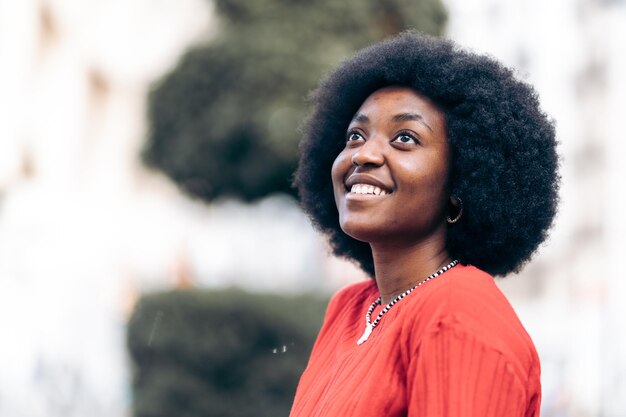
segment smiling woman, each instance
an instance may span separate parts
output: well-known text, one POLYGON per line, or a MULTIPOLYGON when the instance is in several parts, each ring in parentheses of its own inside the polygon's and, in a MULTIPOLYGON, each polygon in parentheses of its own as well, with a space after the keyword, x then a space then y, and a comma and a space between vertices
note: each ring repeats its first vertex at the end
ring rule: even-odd
MULTIPOLYGON (((377 241, 384 239, 387 243, 392 239, 401 239, 407 245, 427 238, 438 241, 441 248, 445 247, 445 219, 447 211, 447 182, 449 162, 449 147, 446 138, 445 116, 425 97, 406 87, 386 87, 375 92, 365 100, 348 127, 347 141, 344 149, 336 158, 331 170, 336 205, 342 230, 352 238, 375 245, 377 241), (374 186, 382 191, 378 195, 374 194, 374 186)), ((383 302, 390 301, 388 295, 384 293, 383 302)))
POLYGON ((358 52, 322 82, 314 97, 314 110, 305 130, 296 182, 304 208, 318 228, 328 236, 336 254, 356 261, 374 279, 347 287, 334 295, 294 401, 291 417, 328 416, 538 416, 541 398, 539 361, 533 343, 491 275, 503 275, 521 268, 545 238, 556 211, 558 183, 554 128, 541 111, 533 89, 513 77, 512 72, 486 57, 463 51, 449 41, 408 33, 358 52))

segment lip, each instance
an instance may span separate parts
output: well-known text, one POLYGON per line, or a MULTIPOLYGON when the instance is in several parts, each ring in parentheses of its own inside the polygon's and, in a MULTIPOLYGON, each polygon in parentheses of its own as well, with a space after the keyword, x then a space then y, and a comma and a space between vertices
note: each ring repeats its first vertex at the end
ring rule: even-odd
POLYGON ((356 184, 365 184, 375 186, 385 191, 388 195, 394 192, 393 187, 386 184, 382 181, 370 175, 364 174, 356 174, 352 173, 345 182, 345 189, 346 193, 350 193, 351 187, 356 184))

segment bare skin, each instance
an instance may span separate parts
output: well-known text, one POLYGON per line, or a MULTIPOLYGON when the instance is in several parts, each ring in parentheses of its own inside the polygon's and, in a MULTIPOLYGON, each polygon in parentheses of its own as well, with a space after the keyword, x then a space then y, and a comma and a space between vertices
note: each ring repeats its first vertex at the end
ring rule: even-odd
POLYGON ((375 264, 375 275, 378 288, 380 292, 382 305, 386 305, 400 294, 416 285, 430 275, 452 261, 445 248, 445 244, 438 239, 433 239, 433 241, 402 248, 393 248, 386 245, 371 245, 375 264))
POLYGON ((447 184, 449 169, 449 149, 444 115, 429 99, 407 87, 386 87, 375 92, 365 100, 351 122, 346 135, 346 148, 337 156, 332 169, 333 187, 342 230, 353 238, 370 243, 374 261, 376 282, 384 305, 451 261, 446 248, 446 216, 451 201, 447 184))

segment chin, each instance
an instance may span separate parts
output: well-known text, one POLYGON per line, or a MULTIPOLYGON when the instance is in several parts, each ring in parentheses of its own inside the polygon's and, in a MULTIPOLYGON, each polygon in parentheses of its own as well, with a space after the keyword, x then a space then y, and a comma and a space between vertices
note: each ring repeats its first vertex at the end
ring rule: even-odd
POLYGON ((372 226, 371 223, 367 224, 363 224, 362 222, 347 221, 349 222, 341 222, 340 225, 344 233, 353 238, 357 240, 362 242, 369 243, 375 241, 383 235, 382 231, 378 228, 372 226))

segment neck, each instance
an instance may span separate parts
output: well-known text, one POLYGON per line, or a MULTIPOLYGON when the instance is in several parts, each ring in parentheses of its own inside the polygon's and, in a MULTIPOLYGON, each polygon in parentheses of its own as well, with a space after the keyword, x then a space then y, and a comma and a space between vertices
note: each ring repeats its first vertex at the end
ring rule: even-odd
POLYGON ((371 244, 375 270, 376 281, 381 297, 381 302, 383 306, 391 301, 400 294, 416 285, 451 261, 445 246, 445 239, 434 237, 427 240, 409 244, 396 245, 392 244, 371 244))

